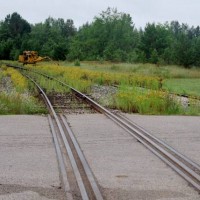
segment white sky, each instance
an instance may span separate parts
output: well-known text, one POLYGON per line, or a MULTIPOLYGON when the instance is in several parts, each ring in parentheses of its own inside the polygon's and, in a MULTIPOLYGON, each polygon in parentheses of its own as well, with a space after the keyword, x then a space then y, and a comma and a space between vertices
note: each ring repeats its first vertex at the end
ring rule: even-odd
POLYGON ((200 25, 200 0, 104 0, 39 0, 0 0, 0 20, 4 20, 7 15, 17 11, 19 14, 30 23, 34 24, 35 23, 44 22, 44 20, 50 16, 54 18, 72 19, 74 23, 77 28, 87 22, 91 22, 95 16, 97 16, 108 7, 117 8, 118 12, 124 12, 130 14, 134 23, 137 28, 144 27, 147 22, 163 23, 167 21, 177 20, 181 23, 186 23, 191 26, 193 25, 196 26, 200 25))

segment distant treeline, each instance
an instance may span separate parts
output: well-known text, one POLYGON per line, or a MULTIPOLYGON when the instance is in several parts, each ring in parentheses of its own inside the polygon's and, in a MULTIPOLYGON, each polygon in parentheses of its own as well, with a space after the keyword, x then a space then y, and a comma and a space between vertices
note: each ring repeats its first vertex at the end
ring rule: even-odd
POLYGON ((98 16, 94 18, 93 22, 85 24, 77 30, 72 19, 63 20, 62 18, 56 19, 50 17, 46 19, 44 23, 38 23, 33 25, 29 23, 16 12, 6 16, 5 20, 0 22, 0 59, 9 59, 16 60, 21 53, 25 50, 33 50, 38 51, 41 56, 48 56, 56 60, 96 60, 103 61, 105 60, 117 62, 126 62, 135 63, 140 62, 144 63, 167 64, 175 64, 182 65, 186 67, 195 66, 200 66, 200 27, 190 27, 186 24, 181 24, 177 21, 163 24, 147 23, 145 29, 136 29, 132 19, 129 14, 119 12, 115 9, 109 8, 98 16))

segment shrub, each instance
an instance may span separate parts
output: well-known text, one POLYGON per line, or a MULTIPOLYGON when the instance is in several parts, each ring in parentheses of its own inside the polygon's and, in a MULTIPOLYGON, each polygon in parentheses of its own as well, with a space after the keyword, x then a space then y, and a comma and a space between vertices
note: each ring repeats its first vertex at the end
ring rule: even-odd
POLYGON ((81 65, 79 59, 76 59, 74 63, 75 66, 80 66, 81 65))

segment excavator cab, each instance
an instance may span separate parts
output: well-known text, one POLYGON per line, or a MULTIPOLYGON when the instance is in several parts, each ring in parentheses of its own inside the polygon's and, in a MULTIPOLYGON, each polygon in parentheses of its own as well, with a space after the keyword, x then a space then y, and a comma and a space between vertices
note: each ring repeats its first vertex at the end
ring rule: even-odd
POLYGON ((29 64, 35 64, 35 63, 46 59, 50 59, 47 57, 42 57, 38 56, 38 52, 36 51, 23 51, 23 54, 21 55, 19 55, 19 59, 18 61, 22 63, 24 64, 22 65, 29 64))

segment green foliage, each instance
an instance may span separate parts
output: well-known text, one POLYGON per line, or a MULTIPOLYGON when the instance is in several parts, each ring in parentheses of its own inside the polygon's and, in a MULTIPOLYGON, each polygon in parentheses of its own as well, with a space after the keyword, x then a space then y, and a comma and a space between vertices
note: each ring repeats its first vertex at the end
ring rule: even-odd
POLYGON ((108 8, 107 10, 103 12, 97 17, 95 17, 94 21, 90 24, 86 24, 81 27, 76 36, 72 41, 70 48, 69 57, 70 59, 74 59, 78 58, 81 60, 95 60, 100 57, 104 58, 105 60, 118 61, 126 61, 127 53, 131 51, 134 46, 137 42, 135 38, 136 38, 137 32, 134 28, 134 26, 130 15, 124 13, 120 13, 115 9, 108 8))
POLYGON ((148 23, 145 28, 145 29, 142 34, 141 39, 140 49, 145 53, 146 57, 147 60, 153 63, 156 63, 158 60, 158 56, 161 56, 169 44, 169 34, 170 34, 167 27, 164 25, 160 25, 162 24, 155 25, 153 22, 152 24, 148 23), (153 59, 152 57, 153 55, 153 59))
POLYGON ((73 25, 73 21, 71 20, 67 20, 66 22, 62 19, 56 19, 58 20, 49 17, 44 23, 35 24, 32 28, 32 32, 30 34, 30 38, 26 38, 28 39, 23 42, 23 49, 33 49, 37 51, 42 55, 44 56, 48 56, 56 60, 65 60, 67 54, 69 50, 69 41, 71 37, 75 34, 76 30, 74 26, 73 25))
POLYGON ((29 23, 21 17, 18 13, 15 12, 11 15, 7 15, 5 19, 5 20, 0 22, 0 59, 16 59, 18 56, 21 46, 21 44, 25 36, 26 35, 31 32, 31 27, 29 23))
POLYGON ((176 51, 175 52, 177 58, 178 64, 182 65, 186 67, 189 67, 192 63, 193 65, 194 59, 194 47, 192 46, 192 42, 186 34, 182 33, 180 33, 177 40, 175 44, 176 51))
POLYGON ((151 63, 156 64, 158 63, 159 58, 158 53, 156 49, 155 49, 151 52, 150 59, 151 63))
POLYGON ((60 18, 56 19, 49 17, 42 23, 31 25, 16 12, 6 16, 5 20, 0 22, 0 59, 12 59, 16 60, 23 50, 33 50, 38 51, 40 56, 48 56, 55 60, 65 60, 74 61, 75 59, 92 61, 96 60, 118 62, 141 63, 152 63, 160 65, 170 64, 182 65, 187 68, 194 66, 200 67, 200 27, 190 27, 186 24, 181 24, 177 21, 163 24, 147 23, 144 29, 137 30, 134 26, 131 15, 117 11, 117 9, 107 8, 107 10, 101 12, 99 16, 95 16, 93 22, 84 24, 77 32, 72 19, 65 20, 60 18))
POLYGON ((74 66, 80 66, 81 65, 79 59, 76 59, 74 63, 74 66))

